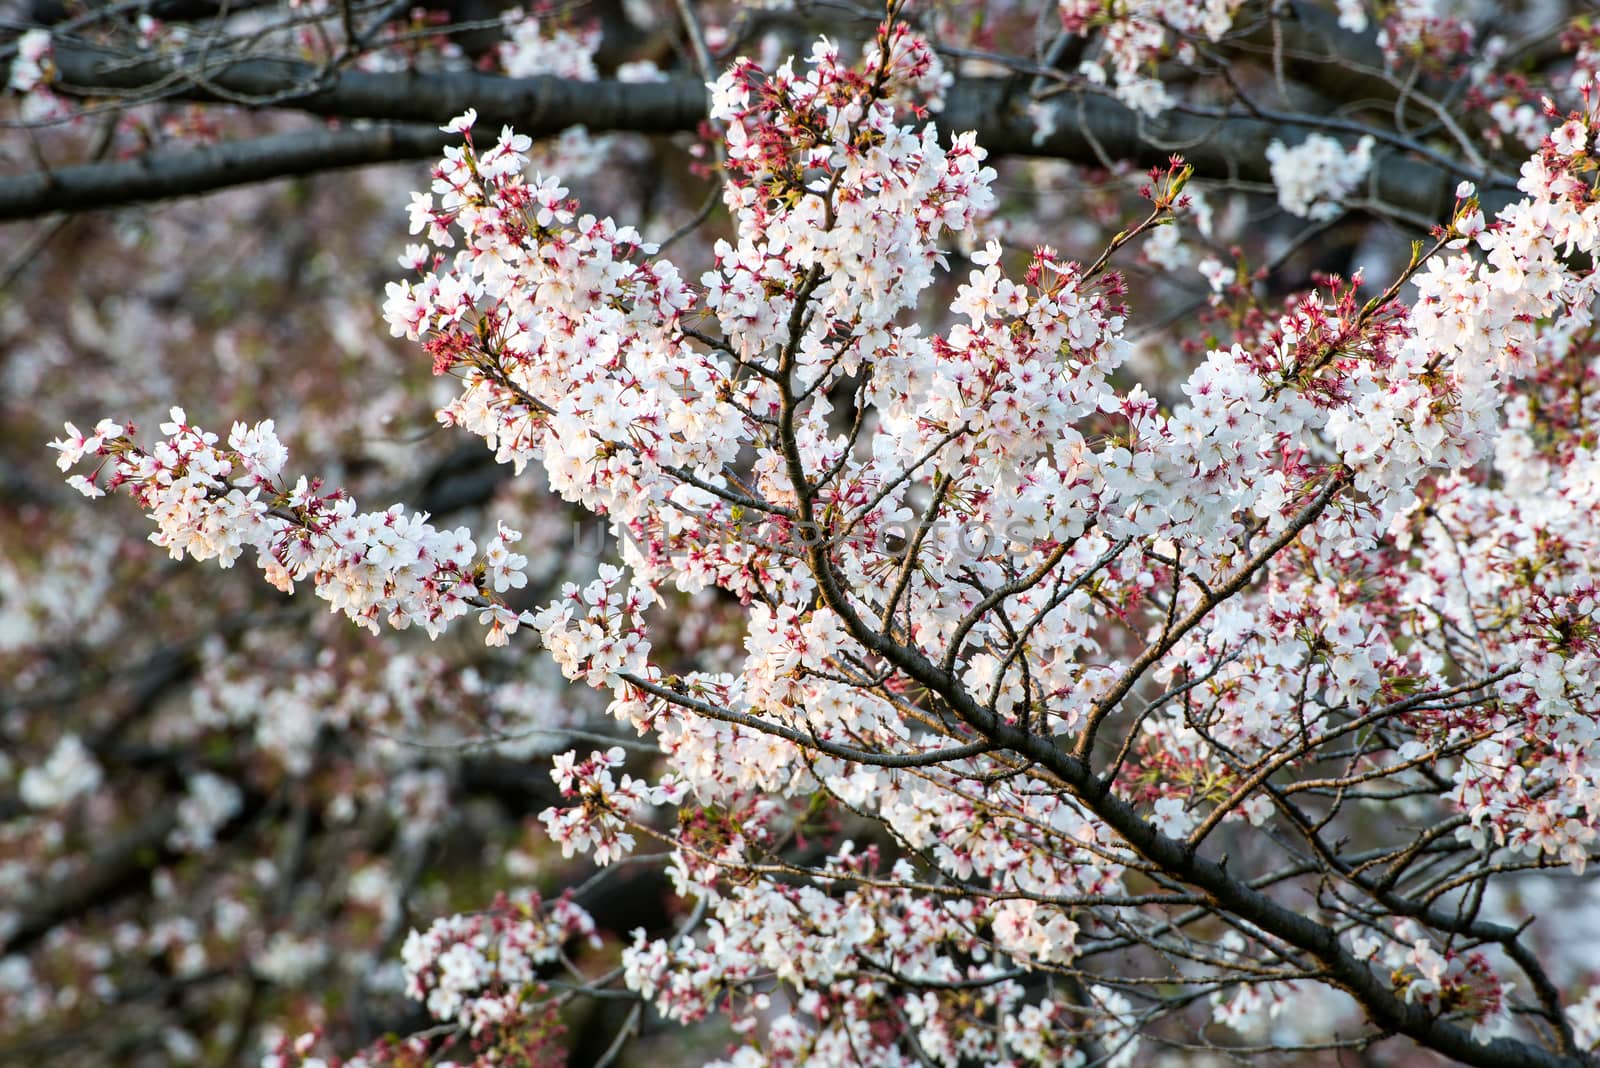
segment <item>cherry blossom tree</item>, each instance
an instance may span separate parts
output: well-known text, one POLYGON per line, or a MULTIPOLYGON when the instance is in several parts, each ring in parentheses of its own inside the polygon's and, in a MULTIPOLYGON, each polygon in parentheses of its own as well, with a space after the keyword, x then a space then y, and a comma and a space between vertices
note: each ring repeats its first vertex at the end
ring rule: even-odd
MULTIPOLYGON (((0 179, 10 216, 118 205, 341 165, 440 153, 427 181, 378 226, 400 263, 377 297, 392 342, 349 341, 433 374, 411 397, 353 394, 314 419, 235 410, 221 424, 191 417, 193 381, 167 374, 53 433, 56 465, 82 496, 127 498, 155 527, 137 548, 129 510, 42 495, 8 534, 8 641, 17 681, 0 886, 45 886, 0 909, 0 996, 27 1057, 71 1055, 51 1022, 152 999, 175 1020, 121 1056, 292 1066, 599 1063, 656 1055, 715 1065, 1365 1064, 1590 1065, 1600 1049, 1600 978, 1591 861, 1600 851, 1600 499, 1595 490, 1596 31, 1572 12, 1419 4, 1063 3, 1032 7, 744 10, 680 3, 667 12, 517 11, 476 58, 424 12, 314 4, 277 11, 90 9, 22 32, 11 47, 17 122, 86 161, 0 179), (305 465, 365 403, 400 427, 419 406, 476 460, 441 459, 419 482, 305 465), (232 141, 195 148, 197 103, 142 157, 104 160, 159 97, 390 123, 248 133, 255 116, 223 113, 232 141), (99 599, 163 599, 192 636, 99 679, 75 649, 141 648, 134 605, 97 614, 99 599), (56 524, 105 516, 101 540, 50 544, 56 524), (51 710, 122 688, 125 705, 61 721, 51 710), (614 187, 634 167, 673 226, 614 187), (669 153, 704 185, 657 189, 669 153), (132 100, 93 141, 102 93, 132 100), (228 586, 184 560, 264 575, 228 586)), ((420 429, 370 466, 416 472, 420 429)), ((276 391, 277 352, 248 362, 276 391)), ((337 306, 327 331, 363 331, 337 306)))

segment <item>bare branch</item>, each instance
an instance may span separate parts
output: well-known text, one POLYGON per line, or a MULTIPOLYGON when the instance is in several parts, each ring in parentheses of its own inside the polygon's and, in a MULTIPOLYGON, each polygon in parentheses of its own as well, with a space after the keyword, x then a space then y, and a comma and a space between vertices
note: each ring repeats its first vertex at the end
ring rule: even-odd
POLYGON ((79 212, 194 195, 236 186, 350 167, 430 157, 440 151, 447 135, 429 127, 385 125, 343 130, 317 130, 264 137, 199 148, 150 153, 127 161, 71 166, 0 179, 0 220, 26 219, 57 212, 79 212))

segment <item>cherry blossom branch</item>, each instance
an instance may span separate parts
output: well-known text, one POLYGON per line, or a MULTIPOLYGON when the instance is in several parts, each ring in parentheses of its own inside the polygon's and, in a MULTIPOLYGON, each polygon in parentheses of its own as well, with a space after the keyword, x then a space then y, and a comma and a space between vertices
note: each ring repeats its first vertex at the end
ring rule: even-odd
MULTIPOLYGON (((1227 814, 1280 770, 1331 741, 1367 726, 1389 720, 1405 712, 1448 697, 1484 690, 1516 673, 1516 667, 1506 667, 1488 675, 1442 691, 1412 696, 1374 709, 1312 736, 1308 736, 1260 763, 1259 768, 1240 782, 1230 795, 1192 833, 1188 841, 1197 848, 1227 814)), ((1308 789, 1308 782, 1304 780, 1295 784, 1296 789, 1308 789)), ((1400 768, 1381 769, 1382 775, 1389 775, 1400 768)))
POLYGON ((1582 1068, 1584 1059, 1560 1056, 1513 1039, 1495 1038, 1481 1044, 1454 1025, 1441 1021, 1421 1005, 1402 1001, 1364 965, 1341 948, 1335 933, 1236 880, 1219 863, 1197 856, 1184 844, 1159 833, 1123 800, 1100 792, 1083 764, 1042 741, 1003 726, 994 729, 996 739, 1029 755, 1071 784, 1078 796, 1142 854, 1170 874, 1211 893, 1221 907, 1310 954, 1324 966, 1330 979, 1360 1001, 1375 1024, 1409 1036, 1463 1063, 1492 1068, 1582 1068))
MULTIPOLYGON (((1201 623, 1217 606, 1249 585, 1261 570, 1318 518, 1337 495, 1347 487, 1349 478, 1345 471, 1332 473, 1323 486, 1266 545, 1261 548, 1225 582, 1203 592, 1198 604, 1179 621, 1164 633, 1161 640, 1148 646, 1118 678, 1109 692, 1095 703, 1074 747, 1074 756, 1081 761, 1088 761, 1092 756, 1095 737, 1100 725, 1115 709, 1149 668, 1170 652, 1180 639, 1201 623)), ((1101 787, 1109 790, 1110 783, 1106 780, 1101 787)))
POLYGON ((840 745, 799 730, 731 709, 722 708, 664 685, 625 672, 621 677, 628 684, 671 704, 713 719, 769 734, 789 742, 855 763, 879 767, 908 768, 939 764, 968 758, 992 750, 992 743, 982 739, 962 745, 943 749, 905 753, 873 752, 840 745))

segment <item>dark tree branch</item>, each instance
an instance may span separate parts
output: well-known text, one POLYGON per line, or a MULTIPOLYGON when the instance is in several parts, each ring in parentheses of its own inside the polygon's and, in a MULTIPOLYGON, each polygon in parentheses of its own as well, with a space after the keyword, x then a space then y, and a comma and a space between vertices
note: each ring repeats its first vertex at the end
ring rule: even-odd
POLYGON ((259 106, 288 107, 331 118, 362 118, 437 124, 474 107, 485 123, 517 125, 518 131, 539 138, 581 124, 595 131, 623 130, 662 133, 695 129, 706 113, 706 92, 699 80, 680 78, 656 83, 580 82, 547 76, 519 79, 465 72, 376 72, 325 70, 321 65, 284 59, 215 57, 203 66, 164 57, 136 58, 64 41, 56 45, 57 83, 51 87, 64 95, 91 96, 126 95, 134 99, 149 95, 203 101, 246 101, 259 106))
MULTIPOLYGON (((570 82, 548 77, 515 79, 471 73, 410 73, 326 72, 312 64, 262 58, 218 63, 215 69, 188 71, 182 61, 147 57, 130 61, 103 51, 63 43, 58 47, 59 91, 84 96, 114 94, 217 100, 217 94, 334 118, 431 124, 426 128, 390 126, 267 137, 204 149, 164 151, 123 163, 79 166, 0 179, 0 220, 117 206, 342 167, 433 156, 446 139, 431 127, 473 107, 486 125, 512 124, 532 137, 546 137, 580 123, 592 130, 665 134, 695 130, 706 115, 706 94, 700 82, 683 78, 654 83, 570 82)), ((991 155, 1055 157, 1095 166, 1105 157, 1159 166, 1180 152, 1204 179, 1271 182, 1265 151, 1274 138, 1294 142, 1311 130, 1254 118, 1214 118, 1169 112, 1151 120, 1103 96, 1062 94, 1055 99, 1057 130, 1039 142, 1015 80, 968 79, 953 86, 938 124, 947 131, 973 130, 991 155)), ((1377 152, 1366 192, 1369 200, 1416 219, 1445 219, 1452 207, 1454 186, 1470 169, 1452 170, 1393 151, 1377 152)), ((1510 199, 1506 190, 1484 191, 1484 206, 1492 213, 1510 199)))
MULTIPOLYGON (((993 155, 1044 156, 1094 164, 1104 155, 1146 166, 1165 166, 1172 154, 1181 154, 1201 178, 1271 183, 1266 151, 1273 139, 1295 144, 1314 130, 1252 118, 1211 118, 1170 111, 1151 119, 1105 97, 1064 95, 1057 100, 1057 130, 1036 144, 1033 124, 1014 97, 1007 97, 1008 83, 997 80, 970 80, 955 87, 939 120, 941 128, 978 131, 978 142, 993 155)), ((1453 171, 1396 151, 1375 150, 1366 192, 1372 200, 1424 219, 1446 221, 1454 204, 1454 188, 1462 178, 1478 179, 1465 164, 1453 171)), ((1497 210, 1511 200, 1509 189, 1480 190, 1485 212, 1497 210)))
POLYGON ((448 137, 433 127, 384 125, 375 127, 282 134, 194 149, 154 152, 126 161, 72 166, 0 179, 0 220, 26 219, 57 212, 81 212, 206 193, 236 186, 355 166, 429 157, 438 153, 448 137))

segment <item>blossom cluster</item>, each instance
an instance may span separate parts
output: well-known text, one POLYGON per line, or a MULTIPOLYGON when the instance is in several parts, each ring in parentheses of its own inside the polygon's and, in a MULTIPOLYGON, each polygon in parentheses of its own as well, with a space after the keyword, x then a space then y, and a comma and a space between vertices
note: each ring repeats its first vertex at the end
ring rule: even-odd
POLYGON ((239 813, 243 806, 243 796, 238 787, 227 779, 210 772, 200 772, 190 777, 186 794, 177 809, 177 826, 168 839, 175 848, 196 852, 208 851, 215 845, 217 831, 229 820, 239 813))
POLYGON ((530 14, 519 7, 506 12, 501 18, 507 30, 507 39, 498 45, 498 58, 506 76, 517 78, 546 75, 577 81, 593 81, 598 77, 593 58, 600 44, 601 32, 598 23, 579 28, 568 28, 536 13, 530 14))
POLYGON ((934 898, 892 886, 893 878, 914 882, 911 865, 903 860, 892 868, 887 886, 853 885, 856 879, 874 874, 876 849, 854 854, 848 845, 826 865, 836 890, 766 883, 719 893, 704 883, 696 887, 710 907, 705 932, 652 940, 639 930, 623 955, 624 979, 668 1018, 690 1024, 721 1007, 738 1033, 749 1034, 764 1020, 762 1040, 741 1046, 722 1064, 749 1067, 813 1060, 818 1063, 907 1063, 898 1043, 908 1030, 925 1059, 946 1066, 969 1060, 998 1063, 1057 1063, 1063 1052, 1090 1042, 1104 1043, 1110 1065, 1135 1064, 1141 1046, 1130 1002, 1117 991, 1097 985, 1084 992, 1085 1005, 1030 1001, 1001 958, 989 957, 976 930, 983 914, 980 901, 934 898), (803 992, 782 1009, 765 991, 773 977, 803 992), (886 1010, 897 986, 922 990, 899 1001, 898 1017, 886 1010), (877 962, 870 971, 860 971, 863 958, 877 962), (985 1021, 1000 1019, 998 1030, 985 1021))
POLYGON ((604 865, 631 853, 636 839, 625 828, 647 807, 681 802, 686 790, 669 776, 653 787, 624 773, 619 783, 610 772, 624 763, 625 751, 615 746, 603 754, 593 752, 587 760, 578 761, 572 753, 557 756, 552 772, 564 798, 577 800, 576 806, 547 809, 541 817, 552 841, 560 844, 564 856, 572 856, 575 852, 592 853, 597 864, 604 865))
POLYGON ((332 609, 376 632, 381 621, 400 629, 416 624, 435 637, 450 622, 477 608, 489 645, 502 644, 528 618, 506 607, 496 594, 524 585, 526 558, 507 549, 521 534, 502 526, 480 555, 467 529, 440 530, 398 504, 382 512, 358 513, 354 501, 302 476, 291 485, 282 478, 287 455, 271 420, 249 426, 235 422, 224 449, 216 435, 189 424, 182 408, 174 408, 160 429, 165 438, 146 451, 118 424, 103 420, 87 435, 68 422, 66 436, 51 443, 63 471, 89 457, 104 458, 95 476, 74 475, 69 481, 88 497, 105 495, 95 478, 103 474, 106 489, 124 489, 148 512, 158 528, 149 538, 176 559, 216 560, 228 568, 249 548, 270 583, 287 593, 306 578, 332 609))
POLYGON ((440 919, 424 931, 412 930, 401 950, 408 996, 424 1002, 434 1019, 460 1022, 474 1034, 511 1023, 524 1014, 527 989, 537 984, 541 967, 559 960, 567 943, 586 940, 598 945, 593 920, 586 911, 565 897, 547 904, 534 894, 515 900, 502 898, 486 912, 440 919))
POLYGON ((17 54, 11 65, 7 84, 9 89, 22 93, 27 93, 50 81, 53 71, 51 37, 48 30, 37 28, 25 31, 15 42, 17 54))
POLYGON ((62 737, 44 763, 29 767, 22 773, 19 784, 19 794, 23 802, 35 808, 55 808, 96 789, 102 781, 102 769, 92 754, 77 735, 69 734, 62 737))
POLYGON ((1113 3, 1106 0, 1058 0, 1063 26, 1069 34, 1086 35, 1094 28, 1103 34, 1103 52, 1096 59, 1084 61, 1080 69, 1092 85, 1107 85, 1119 100, 1148 117, 1157 115, 1172 105, 1173 99, 1164 83, 1152 74, 1153 63, 1172 51, 1172 38, 1182 41, 1177 50, 1180 57, 1193 57, 1194 45, 1185 38, 1198 37, 1217 42, 1229 31, 1243 0, 1181 0, 1175 4, 1141 0, 1131 3, 1113 3))
POLYGON ((1288 147, 1276 139, 1268 146, 1266 154, 1281 207, 1290 214, 1314 220, 1324 220, 1336 217, 1341 212, 1340 201, 1357 189, 1371 168, 1374 138, 1369 135, 1361 138, 1352 149, 1335 138, 1313 133, 1296 146, 1288 147))

